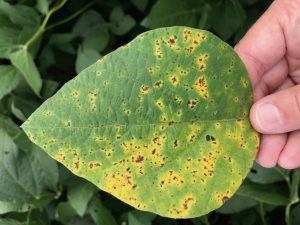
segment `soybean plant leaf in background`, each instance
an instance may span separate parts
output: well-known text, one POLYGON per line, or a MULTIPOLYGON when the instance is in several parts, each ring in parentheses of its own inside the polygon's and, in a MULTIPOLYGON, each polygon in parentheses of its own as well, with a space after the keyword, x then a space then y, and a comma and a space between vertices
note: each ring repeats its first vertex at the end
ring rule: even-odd
POLYGON ((22 203, 27 202, 37 203, 39 201, 43 201, 43 198, 47 196, 48 191, 56 191, 58 179, 58 172, 56 163, 49 159, 45 153, 39 150, 23 136, 21 134, 17 140, 16 138, 16 144, 14 141, 4 130, 0 129, 0 190, 1 188, 0 197, 0 201, 6 202, 10 202, 21 205, 22 203), (17 145, 21 144, 22 142, 22 146, 26 151, 18 149, 17 145))
POLYGON ((129 15, 126 15, 122 9, 118 7, 117 7, 113 9, 110 15, 110 28, 113 33, 117 35, 123 35, 129 32, 136 24, 136 22, 134 18, 129 15))
POLYGON ((230 214, 235 213, 248 209, 257 205, 258 205, 258 201, 254 200, 250 198, 237 195, 235 195, 225 203, 222 207, 217 210, 217 212, 224 214, 230 214))
POLYGON ((258 144, 258 136, 249 123, 248 113, 252 103, 252 92, 247 72, 242 62, 232 48, 209 32, 185 27, 171 27, 150 31, 140 35, 128 44, 103 58, 82 72, 42 105, 22 126, 30 139, 44 149, 47 153, 70 169, 73 173, 88 180, 103 190, 139 209, 174 218, 196 217, 207 213, 219 207, 231 197, 243 181, 252 165, 258 144))
POLYGON ((79 73, 84 69, 94 63, 99 59, 100 59, 100 54, 96 50, 88 48, 86 48, 83 46, 79 46, 77 54, 76 63, 76 72, 79 73))
POLYGON ((261 202, 267 203, 273 205, 286 205, 289 201, 289 191, 287 187, 282 185, 266 184, 259 184, 251 182, 247 180, 246 180, 240 188, 237 193, 238 195, 251 198, 261 202))
POLYGON ((148 1, 150 0, 130 0, 133 5, 140 11, 143 12, 146 8, 148 4, 148 1))
POLYGON ((279 181, 284 181, 284 175, 281 174, 281 169, 283 174, 287 172, 278 167, 276 168, 265 168, 256 163, 254 163, 252 168, 247 177, 250 180, 256 183, 266 184, 270 183, 281 182, 279 181))
POLYGON ((191 27, 196 26, 198 18, 198 14, 203 10, 203 2, 201 1, 188 0, 184 1, 178 0, 160 0, 154 5, 149 14, 140 24, 150 29, 166 26, 180 25, 191 26, 191 27))
POLYGON ((11 62, 15 67, 19 69, 19 70, 23 75, 26 81, 38 97, 42 86, 42 80, 40 76, 40 74, 37 68, 31 55, 27 50, 26 48, 23 48, 19 50, 11 54, 10 53, 9 59, 10 57, 11 62))
POLYGON ((0 25, 0 58, 4 58, 8 59, 10 54, 16 49, 18 41, 18 35, 20 31, 17 29, 9 27, 1 27, 0 25))
POLYGON ((85 182, 79 181, 81 182, 76 182, 70 186, 68 193, 68 196, 69 202, 72 207, 76 212, 78 215, 82 217, 85 214, 88 204, 92 197, 95 191, 95 187, 91 184, 89 182, 85 182))
POLYGON ((0 84, 1 82, 0 91, 0 100, 7 94, 9 93, 16 88, 20 81, 21 76, 18 70, 16 69, 12 66, 4 65, 0 65, 0 84))
POLYGON ((45 15, 49 12, 49 7, 51 3, 54 0, 37 0, 36 2, 36 6, 35 8, 40 12, 45 15))
POLYGON ((36 27, 40 25, 40 17, 36 11, 32 8, 21 4, 12 5, 8 3, 3 0, 0 0, 0 14, 2 14, 8 17, 9 17, 10 21, 15 24, 23 27, 24 26, 29 26, 36 27))

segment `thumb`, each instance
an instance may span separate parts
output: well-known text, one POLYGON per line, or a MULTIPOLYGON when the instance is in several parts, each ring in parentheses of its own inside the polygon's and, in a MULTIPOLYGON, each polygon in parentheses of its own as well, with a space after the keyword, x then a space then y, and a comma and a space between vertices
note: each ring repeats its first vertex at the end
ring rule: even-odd
POLYGON ((265 134, 273 134, 284 133, 300 129, 300 84, 291 88, 285 89, 281 91, 274 93, 263 98, 256 102, 252 107, 250 113, 250 119, 253 127, 259 132, 265 134))

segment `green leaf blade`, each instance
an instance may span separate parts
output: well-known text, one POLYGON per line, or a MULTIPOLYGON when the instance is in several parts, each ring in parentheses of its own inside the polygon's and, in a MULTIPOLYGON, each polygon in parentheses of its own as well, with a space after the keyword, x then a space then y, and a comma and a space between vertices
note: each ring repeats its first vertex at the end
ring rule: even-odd
POLYGON ((37 96, 40 96, 40 91, 42 87, 42 80, 39 72, 30 53, 24 48, 22 48, 22 49, 11 54, 10 55, 9 59, 10 57, 11 62, 23 75, 25 79, 37 96))
POLYGON ((105 191, 113 194, 118 198, 139 209, 154 212, 161 215, 174 218, 187 218, 199 216, 219 207, 234 194, 251 168, 258 144, 258 135, 252 128, 248 120, 248 114, 252 101, 251 87, 246 69, 237 55, 229 46, 208 32, 184 27, 173 27, 159 29, 142 34, 127 45, 106 56, 85 70, 66 85, 31 116, 22 126, 31 140, 42 147, 48 154, 62 163, 74 173, 87 179, 105 191))

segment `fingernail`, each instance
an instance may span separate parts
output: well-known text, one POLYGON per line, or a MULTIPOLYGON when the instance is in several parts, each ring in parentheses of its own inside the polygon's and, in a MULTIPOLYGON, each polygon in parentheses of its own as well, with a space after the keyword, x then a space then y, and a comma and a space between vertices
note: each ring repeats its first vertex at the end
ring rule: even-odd
POLYGON ((279 111, 277 107, 272 104, 268 103, 263 103, 259 105, 258 104, 256 111, 256 119, 259 126, 263 131, 275 131, 282 126, 283 122, 282 116, 280 111, 279 111))

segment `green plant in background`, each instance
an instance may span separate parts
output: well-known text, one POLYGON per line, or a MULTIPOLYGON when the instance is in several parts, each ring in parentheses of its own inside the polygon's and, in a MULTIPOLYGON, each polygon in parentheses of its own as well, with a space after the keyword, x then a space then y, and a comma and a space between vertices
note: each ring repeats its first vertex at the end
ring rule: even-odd
POLYGON ((1 215, 0 224, 159 224, 231 224, 235 225, 244 224, 288 224, 298 225, 300 208, 298 196, 299 170, 287 171, 280 168, 264 169, 255 164, 245 181, 233 198, 226 202, 224 206, 206 216, 187 220, 173 220, 136 210, 96 188, 86 181, 71 174, 62 165, 55 162, 36 146, 31 143, 19 127, 42 103, 56 92, 59 87, 75 76, 75 74, 92 64, 102 56, 129 42, 139 34, 149 29, 167 26, 181 25, 210 30, 232 45, 237 42, 248 28, 266 8, 271 1, 245 0, 198 1, 136 0, 127 1, 115 0, 110 1, 98 0, 94 1, 80 0, 72 1, 30 0, 8 1, 0 0, 0 56, 1 60, 0 71, 0 156, 0 211, 1 215))

